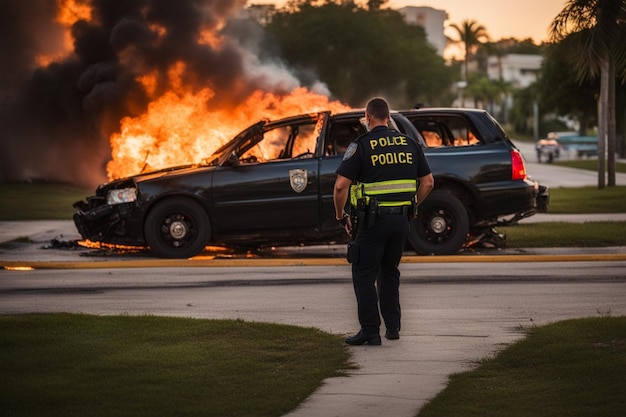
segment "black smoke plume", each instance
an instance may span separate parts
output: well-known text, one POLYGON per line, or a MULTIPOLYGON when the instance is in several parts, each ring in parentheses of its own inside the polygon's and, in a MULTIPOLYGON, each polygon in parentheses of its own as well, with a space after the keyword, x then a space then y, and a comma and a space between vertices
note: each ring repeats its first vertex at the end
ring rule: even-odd
MULTIPOLYGON (((279 81, 260 71, 247 71, 256 54, 243 47, 248 41, 232 35, 245 32, 257 38, 259 27, 250 24, 224 25, 228 20, 235 17, 246 2, 241 0, 81 0, 92 8, 92 17, 88 20, 78 20, 70 27, 74 51, 44 65, 38 63, 38 56, 59 50, 65 29, 55 20, 59 6, 51 0, 1 0, 0 5, 0 183, 33 180, 59 181, 91 186, 105 180, 105 166, 110 157, 109 136, 119 129, 119 121, 126 116, 138 116, 145 111, 150 99, 136 80, 139 74, 157 73, 163 75, 159 80, 167 80, 166 73, 173 64, 181 61, 186 63, 183 81, 192 88, 210 87, 216 93, 209 106, 234 106, 258 88, 277 93, 286 92, 298 83, 294 78, 279 81), (198 41, 202 30, 229 35, 217 48, 198 41)), ((167 89, 168 85, 158 85, 156 95, 167 89)))

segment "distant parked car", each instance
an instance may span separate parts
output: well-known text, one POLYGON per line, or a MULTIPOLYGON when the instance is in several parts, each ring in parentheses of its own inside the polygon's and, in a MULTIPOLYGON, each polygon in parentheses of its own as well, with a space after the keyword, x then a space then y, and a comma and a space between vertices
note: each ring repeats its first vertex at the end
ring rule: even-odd
POLYGON ((547 162, 552 163, 555 159, 559 158, 561 150, 561 146, 557 139, 542 139, 537 142, 535 146, 538 161, 540 164, 543 160, 547 162))
POLYGON ((572 157, 583 157, 596 156, 598 153, 598 136, 583 136, 576 132, 550 132, 548 135, 548 139, 557 140, 562 150, 572 157))

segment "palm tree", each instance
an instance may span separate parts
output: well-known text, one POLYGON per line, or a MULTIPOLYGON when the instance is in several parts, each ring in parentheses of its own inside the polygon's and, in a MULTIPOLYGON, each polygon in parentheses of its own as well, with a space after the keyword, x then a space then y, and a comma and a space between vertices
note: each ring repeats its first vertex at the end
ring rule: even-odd
POLYGON ((368 0, 367 5, 368 3, 368 10, 373 11, 378 11, 389 1, 387 0, 368 0))
POLYGON ((608 151, 608 186, 615 186, 616 121, 615 108, 615 81, 617 71, 622 75, 622 82, 626 81, 626 0, 569 0, 562 11, 556 16, 550 28, 550 36, 553 41, 560 42, 560 48, 568 54, 576 70, 579 81, 596 78, 600 74, 600 93, 598 105, 598 188, 605 188, 605 151, 608 151))
POLYGON ((463 44, 464 50, 464 70, 463 79, 468 80, 468 65, 470 60, 475 53, 477 48, 481 43, 489 40, 489 37, 487 33, 486 28, 474 20, 463 20, 460 25, 454 24, 450 25, 457 33, 459 39, 454 42, 463 44))

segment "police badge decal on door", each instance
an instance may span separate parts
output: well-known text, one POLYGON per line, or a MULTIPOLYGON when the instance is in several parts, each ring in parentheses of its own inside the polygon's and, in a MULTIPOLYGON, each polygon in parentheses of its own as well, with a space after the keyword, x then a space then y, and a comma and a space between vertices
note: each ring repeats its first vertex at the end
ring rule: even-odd
POLYGON ((308 184, 307 171, 306 169, 295 169, 289 171, 291 188, 297 193, 300 193, 305 190, 308 184))

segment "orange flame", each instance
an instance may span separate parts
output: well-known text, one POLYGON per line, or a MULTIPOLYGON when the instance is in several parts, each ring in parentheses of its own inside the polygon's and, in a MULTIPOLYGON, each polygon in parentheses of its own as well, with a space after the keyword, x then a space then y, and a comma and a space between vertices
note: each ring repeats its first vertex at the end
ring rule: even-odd
POLYGON ((204 44, 209 45, 215 49, 219 48, 222 43, 222 39, 216 35, 213 31, 204 29, 206 30, 201 31, 198 41, 199 44, 204 44))
MULTIPOLYGON (((186 67, 182 61, 171 67, 164 80, 158 72, 143 73, 136 78, 151 101, 144 113, 136 117, 127 117, 121 120, 119 132, 109 138, 113 156, 107 166, 108 180, 135 175, 139 173, 173 166, 197 163, 209 156, 220 146, 249 125, 263 119, 277 119, 288 116, 324 110, 347 111, 350 107, 304 88, 298 88, 287 94, 276 94, 260 90, 254 92, 235 108, 231 107, 207 110, 216 106, 211 102, 216 93, 209 86, 200 89, 187 86, 183 81, 186 67), (168 90, 163 93, 163 85, 168 86, 168 90)), ((95 17, 89 0, 56 0, 58 9, 56 20, 65 30, 63 53, 38 57, 39 64, 44 65, 68 55, 72 50, 71 26, 80 20, 90 21, 95 17)), ((220 24, 210 29, 202 29, 198 35, 197 43, 217 50, 224 46, 225 41, 219 33, 220 24)), ((150 29, 158 38, 167 36, 167 28, 151 22, 150 29)), ((118 57, 123 65, 132 64, 133 58, 130 51, 122 51, 118 57)))
POLYGON ((56 18, 57 22, 67 27, 71 27, 77 20, 91 20, 92 14, 92 9, 86 2, 79 0, 57 0, 58 13, 56 18))
MULTIPOLYGON (((209 87, 194 92, 182 85, 180 77, 184 70, 184 63, 179 63, 171 69, 168 76, 171 89, 150 103, 146 112, 138 117, 127 117, 122 120, 120 132, 111 136, 112 159, 107 166, 107 173, 110 180, 173 166, 197 163, 209 156, 219 147, 249 125, 262 119, 273 119, 322 110, 345 111, 351 108, 339 102, 330 101, 326 96, 314 93, 305 88, 299 88, 286 95, 278 95, 258 90, 249 96, 244 102, 234 109, 207 110, 207 105, 215 94, 209 87)), ((138 78, 148 95, 153 93, 158 79, 157 75, 148 74, 138 78)))
POLYGON ((57 0, 57 7, 58 11, 55 20, 59 24, 65 29, 62 38, 62 45, 59 45, 54 52, 37 55, 35 59, 37 65, 43 67, 60 60, 69 55, 73 50, 73 43, 71 33, 71 28, 78 20, 91 20, 92 16, 92 10, 89 4, 81 0, 57 0))

